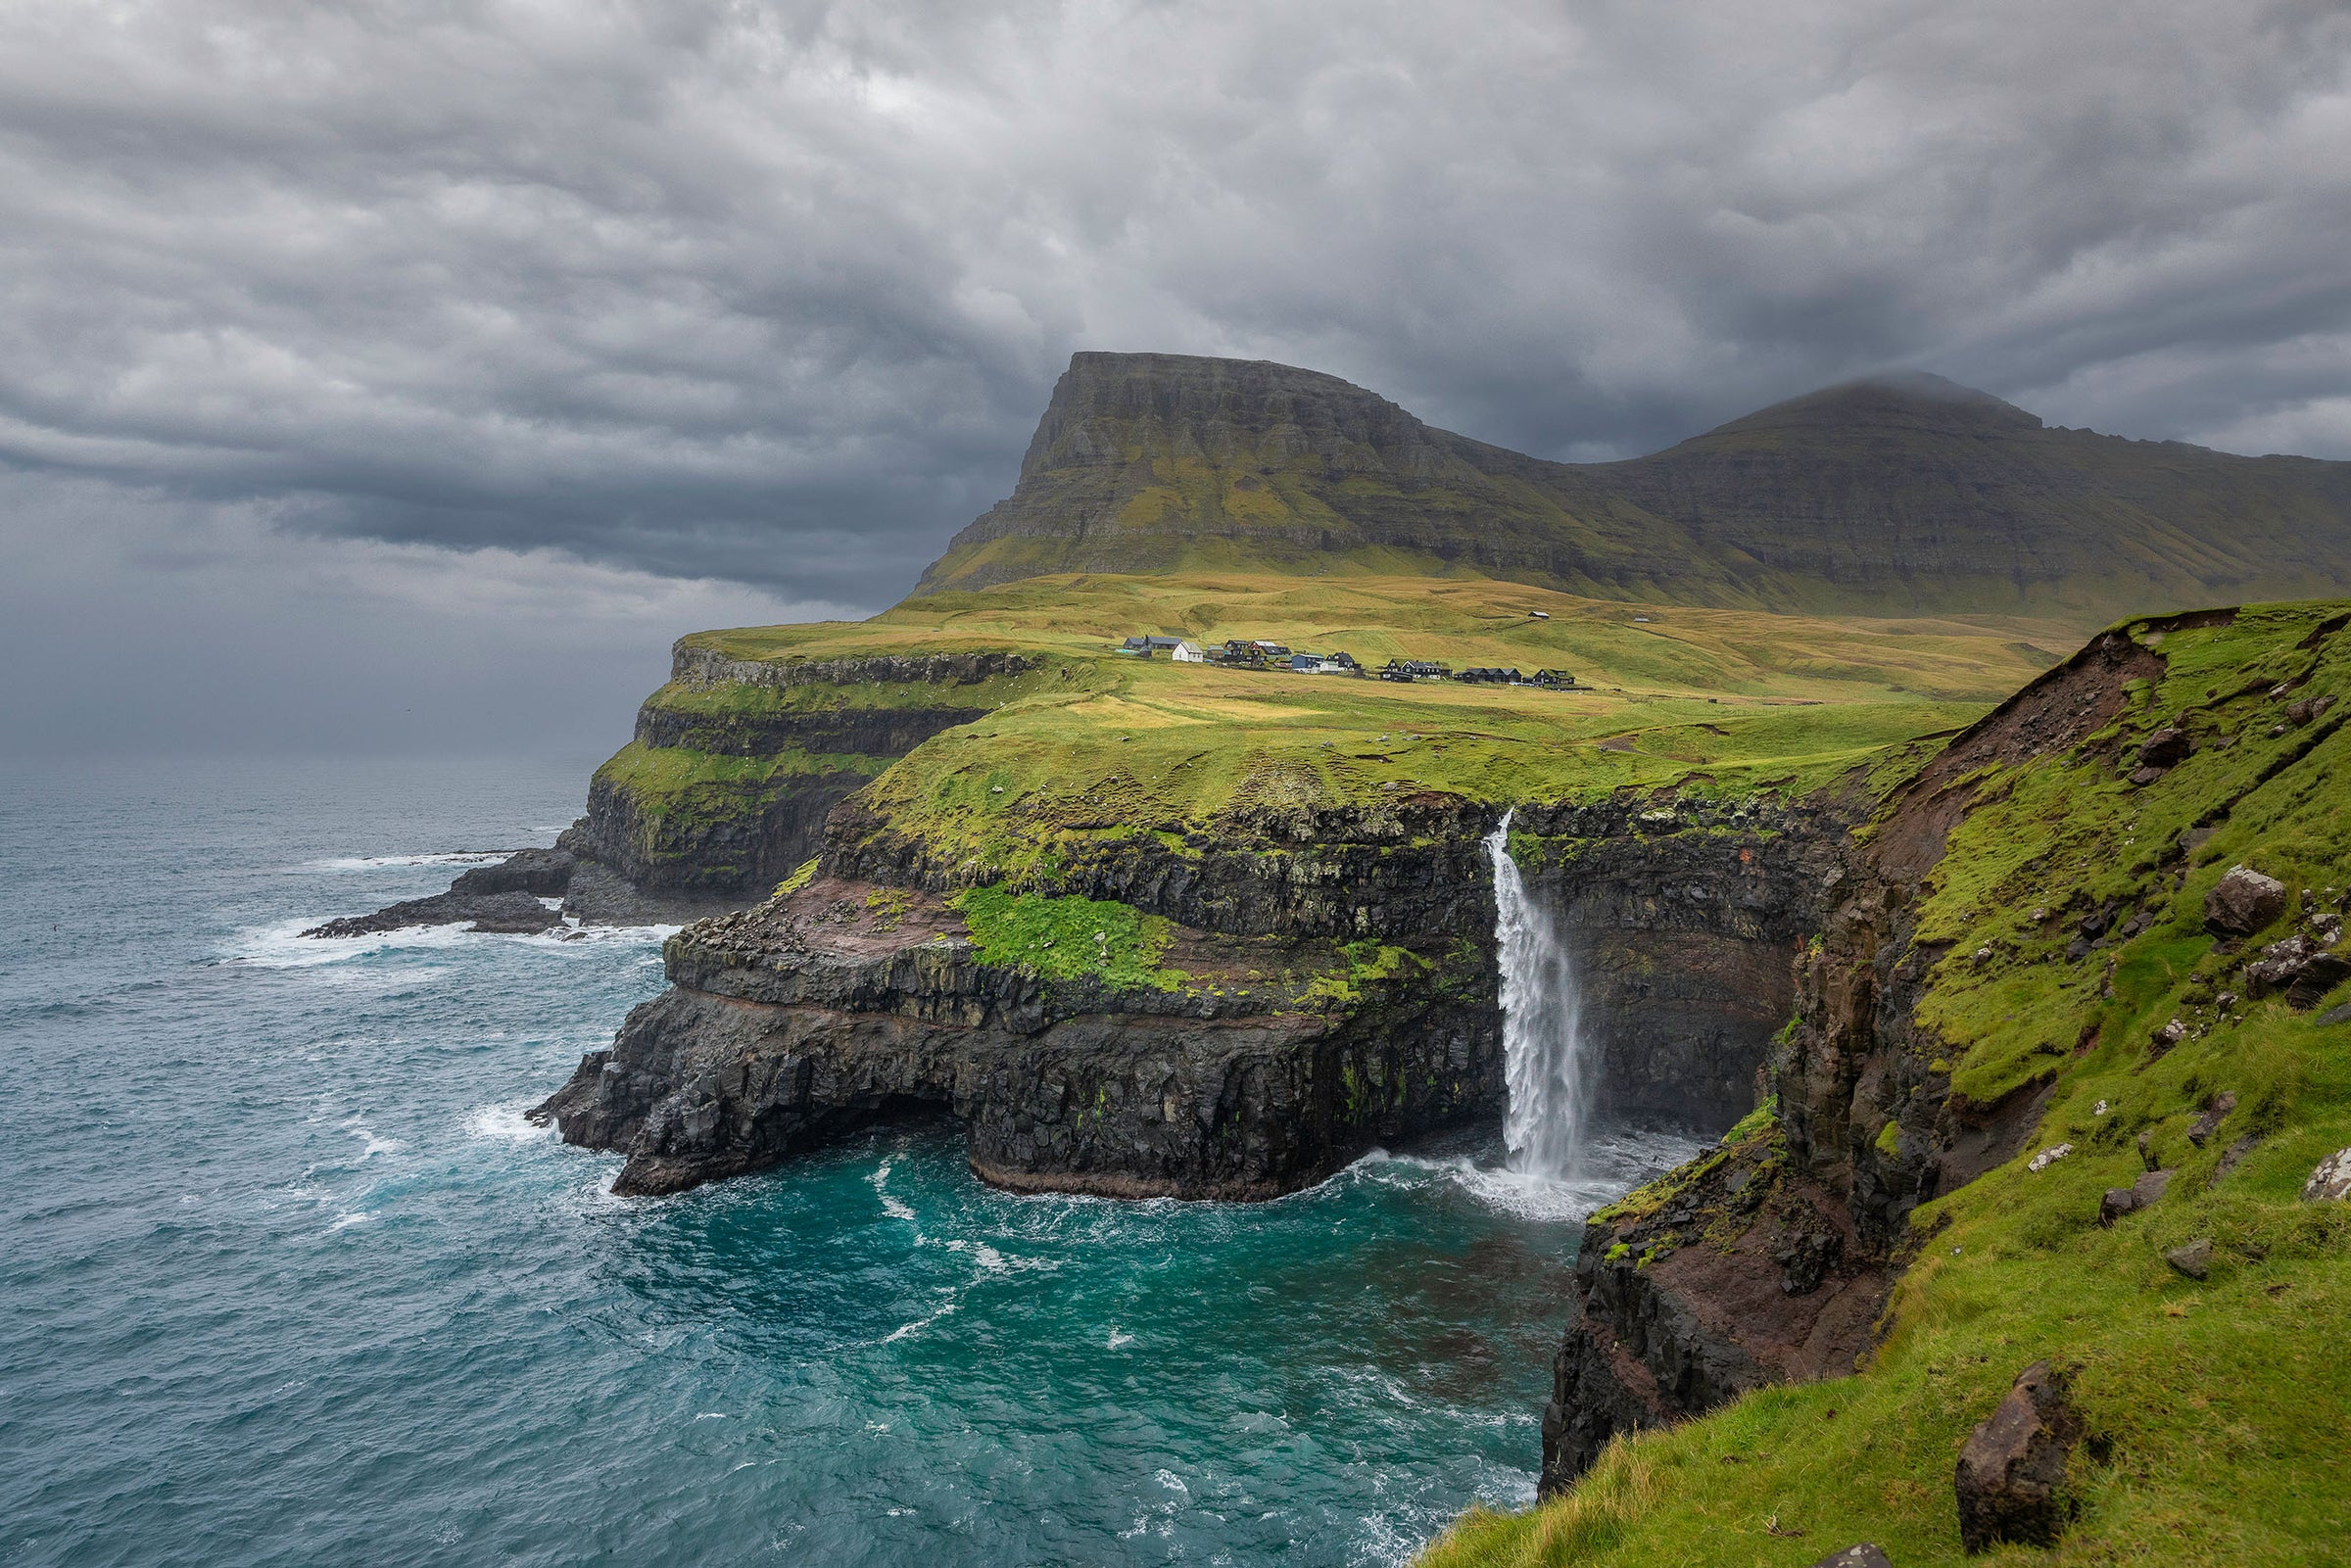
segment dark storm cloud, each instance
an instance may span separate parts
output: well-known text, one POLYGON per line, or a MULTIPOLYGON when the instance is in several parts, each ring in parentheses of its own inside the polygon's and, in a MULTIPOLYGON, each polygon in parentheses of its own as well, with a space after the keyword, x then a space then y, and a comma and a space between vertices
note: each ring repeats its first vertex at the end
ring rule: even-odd
POLYGON ((1891 364, 1932 365, 2070 424, 2350 455, 2351 18, 2340 4, 1870 3, 874 5, 411 3, 170 3, 14 5, 0 24, 0 458, 119 488, 122 505, 238 506, 301 534, 571 554, 657 575, 754 583, 792 599, 876 606, 897 595, 952 530, 1003 492, 1051 380, 1073 348, 1151 348, 1280 358, 1337 371, 1473 435, 1569 457, 1623 454, 1839 377, 1891 364))

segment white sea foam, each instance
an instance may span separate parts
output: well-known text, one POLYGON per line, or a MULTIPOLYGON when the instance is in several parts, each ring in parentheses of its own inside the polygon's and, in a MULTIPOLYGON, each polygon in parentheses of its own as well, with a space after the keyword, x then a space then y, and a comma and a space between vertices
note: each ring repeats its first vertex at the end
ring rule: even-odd
POLYGON ((956 1302, 950 1301, 937 1310, 922 1318, 903 1324, 884 1337, 881 1343, 889 1344, 914 1334, 955 1312, 960 1305, 956 1302))
POLYGON ((360 1156, 362 1160, 397 1153, 406 1146, 401 1140, 382 1137, 369 1128, 359 1115, 348 1117, 341 1125, 342 1129, 362 1140, 363 1146, 360 1156))
POLYGON ((1489 1209, 1522 1219, 1544 1222, 1579 1222, 1634 1187, 1696 1156, 1707 1146, 1703 1140, 1675 1131, 1608 1127, 1588 1132, 1583 1142, 1581 1169, 1571 1178, 1553 1178, 1511 1168, 1483 1165, 1465 1157, 1431 1158, 1373 1150, 1340 1173, 1357 1179, 1413 1181, 1432 1175, 1449 1181, 1489 1209))
POLYGON ((361 872, 401 868, 451 865, 476 865, 504 861, 512 851, 451 851, 355 857, 334 857, 305 862, 289 869, 296 872, 324 874, 361 872))
POLYGON ((658 964, 660 944, 683 927, 675 925, 625 927, 568 926, 543 932, 521 933, 476 932, 457 923, 413 927, 351 937, 312 937, 302 934, 335 917, 317 914, 241 929, 222 954, 222 962, 271 969, 312 969, 383 953, 445 952, 475 948, 487 943, 505 943, 558 950, 580 944, 640 945, 648 949, 646 962, 658 964))
POLYGON ((320 967, 390 950, 446 950, 492 939, 455 925, 403 928, 399 930, 355 937, 315 938, 301 934, 333 917, 321 914, 242 929, 223 955, 225 962, 262 968, 302 969, 320 967))
POLYGON ((526 1119, 526 1115, 538 1102, 528 1099, 517 1099, 479 1108, 467 1116, 463 1126, 468 1135, 477 1138, 518 1143, 554 1139, 557 1135, 552 1126, 541 1126, 526 1119))
POLYGON ((892 1163, 885 1159, 869 1179, 886 1213, 890 1217, 917 1226, 917 1240, 921 1239, 918 1219, 913 1210, 888 1191, 887 1182, 892 1168, 892 1163))
POLYGON ((583 944, 643 944, 654 950, 648 957, 648 962, 658 962, 659 945, 684 927, 679 925, 610 926, 567 922, 564 926, 543 931, 508 935, 505 939, 528 945, 558 949, 575 948, 583 944))
POLYGON ((1134 1336, 1120 1329, 1112 1324, 1107 1335, 1106 1348, 1113 1350, 1118 1350, 1133 1343, 1134 1336))

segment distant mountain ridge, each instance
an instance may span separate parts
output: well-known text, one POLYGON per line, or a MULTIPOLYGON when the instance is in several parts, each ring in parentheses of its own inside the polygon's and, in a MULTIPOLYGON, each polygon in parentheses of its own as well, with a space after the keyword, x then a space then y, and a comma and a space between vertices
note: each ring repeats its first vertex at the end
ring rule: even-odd
POLYGON ((1848 613, 2009 613, 2101 621, 2124 613, 2219 601, 2310 596, 2351 590, 2351 463, 2292 456, 2250 457, 2057 428, 1992 396, 1918 371, 1865 379, 1774 404, 1647 457, 1593 465, 1551 462, 1429 426, 1396 404, 1331 375, 1271 363, 1155 354, 1081 353, 1058 382, 1012 495, 960 532, 916 587, 915 597, 1062 572, 1145 573, 1229 568, 1289 572, 1476 573, 1608 598, 1848 613))

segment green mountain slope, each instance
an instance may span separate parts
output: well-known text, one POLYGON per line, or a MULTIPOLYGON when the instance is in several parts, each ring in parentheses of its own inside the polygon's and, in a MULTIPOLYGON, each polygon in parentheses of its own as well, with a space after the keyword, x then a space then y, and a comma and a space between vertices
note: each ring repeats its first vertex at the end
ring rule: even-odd
POLYGON ((1331 376, 1276 364, 1160 355, 1079 354, 1057 387, 1010 497, 958 534, 916 588, 917 597, 1061 572, 1160 573, 1242 567, 1290 573, 1471 574, 1530 582, 1598 597, 1839 613, 2021 613, 2089 624, 2128 611, 2257 596, 2322 594, 2351 586, 2351 464, 2297 457, 2256 458, 2054 428, 1992 397, 1915 373, 1834 388, 1762 410, 1647 458, 1604 464, 1552 463, 1434 428, 1375 395, 1331 376))

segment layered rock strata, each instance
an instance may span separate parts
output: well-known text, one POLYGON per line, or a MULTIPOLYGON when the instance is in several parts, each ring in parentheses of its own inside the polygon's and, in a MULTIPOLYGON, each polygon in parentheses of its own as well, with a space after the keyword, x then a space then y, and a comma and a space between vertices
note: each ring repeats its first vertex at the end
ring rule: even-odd
MULTIPOLYGON (((2268 711, 2308 681, 2344 618, 2322 621, 2295 649, 2216 684, 2173 722, 2194 732, 2196 754, 2218 759, 2256 736, 2282 748, 2211 763, 2193 787, 2202 812, 2168 840, 2130 855, 2134 891, 2100 901, 2024 866, 2004 886, 2023 901, 2008 918, 2031 934, 1963 952, 1922 934, 1922 910, 1948 879, 1951 837, 1978 810, 2004 803, 2025 773, 2045 767, 2121 776, 2148 767, 2134 718, 2167 671, 2162 645, 2172 632, 2229 626, 2236 611, 2149 620, 2103 636, 1954 738, 1840 849, 1818 929, 1792 966, 1793 1020, 1769 1062, 1776 1110, 1724 1148, 1588 1223, 1544 1428, 1543 1491, 1556 1495, 1592 1463, 1610 1436, 1695 1416, 1761 1384, 1847 1373, 1870 1346, 1872 1323, 1911 1243, 1911 1212, 2018 1156, 2040 1120, 2063 1059, 2094 1048, 2097 1025, 2042 1046, 2052 1065, 2005 1071, 2002 1090, 1982 1102, 1952 1090, 1951 1068, 1969 1042, 1946 1038, 1929 1002, 1957 967, 1984 974, 2011 964, 2063 964, 2093 996, 2104 952, 2166 920, 2206 920, 2227 932, 2212 965, 2213 1009, 2193 1024, 2174 1019, 2138 1047, 2146 1061, 2227 1022, 2239 986, 2250 992, 2280 964, 2306 964, 2314 977, 2299 993, 2277 981, 2293 1008, 2315 1007, 2351 967, 2319 968, 2341 938, 2340 916, 2313 905, 2296 934, 2256 948, 2236 943, 2286 914, 2275 880, 2233 871, 2214 888, 2211 909, 2183 893, 2192 853, 2238 803, 2296 766, 2334 733, 2320 710, 2301 734, 2287 722, 2262 732, 2268 711)), ((2141 1133, 2149 1175, 2081 1220, 2109 1222, 2160 1201, 2170 1174, 2141 1133)), ((2218 1135, 2236 1099, 2217 1094, 2181 1134, 2198 1149, 2218 1135)), ((2167 774, 2191 747, 2159 745, 2167 774)), ((2129 835, 2087 861, 2102 874, 2129 835)), ((2165 787, 2131 776, 2134 790, 2165 787)))
POLYGON ((1964 732, 1894 797, 1862 842, 1841 845, 1825 920, 1791 967, 1795 1021, 1769 1067, 1777 1116, 1661 1206, 1601 1212, 1587 1226, 1544 1429, 1543 1492, 1556 1495, 1593 1462, 1610 1436, 1693 1416, 1765 1383, 1853 1371, 1892 1276, 1893 1255, 1911 1208, 2013 1156, 2039 1116, 2039 1098, 2028 1092, 1996 1107, 1955 1106, 1930 1065, 1943 1043, 1917 1030, 1913 1015, 1940 949, 1913 943, 1918 890, 1992 768, 2072 749, 2112 722, 2128 706, 2130 683, 2161 673, 2160 657, 2133 639, 2109 634, 1964 732))
POLYGON ((765 891, 821 849, 830 812, 892 761, 943 731, 972 722, 989 711, 975 689, 1034 667, 1028 656, 999 650, 822 660, 751 660, 733 658, 688 639, 673 648, 671 682, 640 708, 633 744, 593 779, 586 816, 562 836, 562 847, 609 869, 641 892, 739 906, 765 891))
POLYGON ((1314 1182, 1369 1147, 1498 1109, 1502 1083, 1499 1020, 1489 991, 1437 979, 1378 987, 1345 1007, 1318 1005, 1309 980, 1268 983, 1247 977, 1265 950, 1186 931, 1170 953, 1185 983, 1122 989, 981 962, 952 912, 936 901, 828 879, 759 909, 692 927, 664 948, 671 991, 633 1012, 610 1049, 590 1054, 570 1081, 534 1114, 556 1122, 568 1143, 628 1153, 616 1193, 661 1194, 765 1167, 867 1125, 948 1112, 965 1125, 973 1170, 1000 1186, 1129 1196, 1263 1199, 1314 1182))

